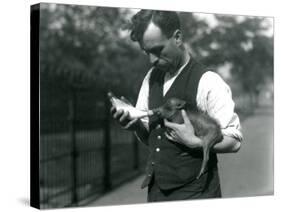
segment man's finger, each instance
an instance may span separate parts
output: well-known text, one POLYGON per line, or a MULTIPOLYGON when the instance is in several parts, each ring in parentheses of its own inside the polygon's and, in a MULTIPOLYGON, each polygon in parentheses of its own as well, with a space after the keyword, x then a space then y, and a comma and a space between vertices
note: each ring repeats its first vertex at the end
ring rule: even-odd
POLYGON ((114 114, 116 111, 116 109, 113 105, 110 110, 111 114, 114 114))
POLYGON ((124 112, 123 110, 118 110, 113 114, 113 118, 116 119, 120 119, 121 115, 122 116, 124 112))
POLYGON ((132 105, 129 100, 128 100, 123 96, 121 96, 121 100, 130 105, 132 105))
POLYGON ((185 110, 182 109, 181 111, 183 119, 185 124, 190 125, 191 125, 190 119, 189 118, 185 110))
POLYGON ((125 111, 119 119, 120 123, 124 122, 124 121, 128 120, 129 114, 129 113, 127 110, 126 113, 125 111))
POLYGON ((164 119, 164 125, 169 128, 173 130, 177 130, 179 124, 178 124, 171 122, 167 121, 169 120, 164 119))
POLYGON ((167 132, 164 133, 165 135, 169 140, 176 141, 175 138, 174 138, 167 132))
POLYGON ((138 119, 134 119, 132 120, 126 124, 123 128, 126 129, 128 129, 134 124, 138 121, 138 119))
POLYGON ((171 130, 173 131, 170 131, 170 135, 174 138, 176 138, 176 134, 175 131, 171 130))

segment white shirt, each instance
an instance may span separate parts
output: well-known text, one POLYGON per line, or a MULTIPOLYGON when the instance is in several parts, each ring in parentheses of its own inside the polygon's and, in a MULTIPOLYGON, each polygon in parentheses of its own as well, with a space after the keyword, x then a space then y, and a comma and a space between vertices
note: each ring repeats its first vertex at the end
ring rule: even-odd
MULTIPOLYGON (((202 76, 199 82, 198 87, 196 99, 197 107, 203 111, 207 112, 210 116, 217 120, 221 127, 222 133, 227 136, 233 137, 241 141, 243 139, 241 131, 241 127, 238 115, 234 111, 235 104, 232 97, 231 89, 217 73, 209 71, 206 71, 202 76)), ((139 92, 138 99, 136 104, 136 108, 143 110, 148 110, 149 86, 149 80, 152 70, 152 69, 148 71, 143 81, 141 88, 139 92)), ((169 74, 166 74, 164 80, 163 97, 170 88, 174 81, 182 71, 186 64, 184 64, 174 76, 169 76, 169 74)), ((143 118, 142 121, 148 130, 148 118, 143 118)))

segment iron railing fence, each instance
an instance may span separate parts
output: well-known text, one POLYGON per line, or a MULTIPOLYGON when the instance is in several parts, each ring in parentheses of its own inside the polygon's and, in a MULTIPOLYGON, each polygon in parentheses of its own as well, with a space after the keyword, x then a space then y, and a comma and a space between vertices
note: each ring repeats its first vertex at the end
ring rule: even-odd
POLYGON ((93 100, 94 92, 93 88, 75 89, 73 86, 68 89, 64 87, 56 86, 49 87, 47 83, 42 83, 40 91, 40 208, 53 208, 84 205, 121 184, 140 174, 143 170, 147 155, 147 151, 144 145, 139 143, 132 133, 122 130, 111 118, 109 112, 109 102, 105 99, 98 101, 93 100))

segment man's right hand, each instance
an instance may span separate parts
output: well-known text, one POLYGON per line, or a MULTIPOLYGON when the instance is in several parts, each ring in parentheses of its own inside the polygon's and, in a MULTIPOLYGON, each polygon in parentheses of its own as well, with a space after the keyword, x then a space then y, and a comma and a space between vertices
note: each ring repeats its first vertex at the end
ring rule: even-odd
POLYGON ((112 106, 111 108, 111 112, 112 116, 121 126, 124 129, 132 131, 136 131, 140 124, 140 120, 138 119, 129 119, 129 113, 122 110, 116 110, 116 108, 112 106))

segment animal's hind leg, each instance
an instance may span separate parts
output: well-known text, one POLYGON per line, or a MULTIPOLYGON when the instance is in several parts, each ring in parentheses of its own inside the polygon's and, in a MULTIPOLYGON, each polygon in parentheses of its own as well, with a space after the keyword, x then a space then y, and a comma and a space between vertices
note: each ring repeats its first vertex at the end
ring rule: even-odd
POLYGON ((200 171, 197 177, 198 180, 202 174, 203 174, 206 169, 209 159, 210 150, 214 145, 216 143, 222 140, 222 135, 220 129, 216 128, 215 126, 211 126, 209 129, 208 133, 202 138, 203 142, 202 146, 203 150, 203 160, 200 171))

